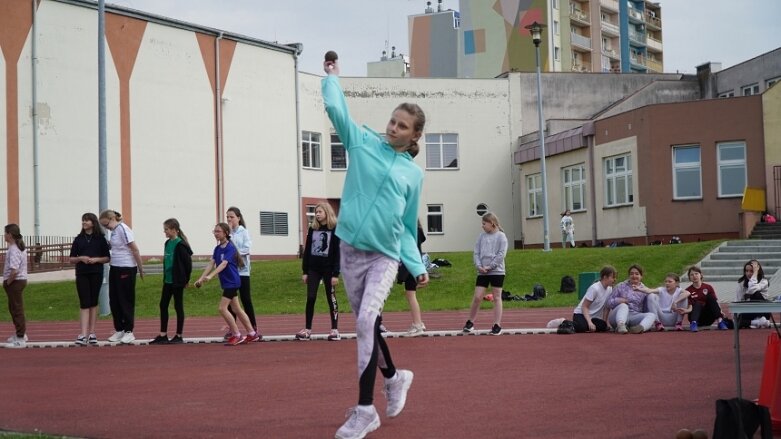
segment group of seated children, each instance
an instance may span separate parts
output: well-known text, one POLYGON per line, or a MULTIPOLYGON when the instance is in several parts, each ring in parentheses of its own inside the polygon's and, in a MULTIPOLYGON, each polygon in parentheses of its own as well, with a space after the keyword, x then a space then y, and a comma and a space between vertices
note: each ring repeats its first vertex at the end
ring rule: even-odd
MULTIPOLYGON (((668 273, 665 278, 664 285, 657 288, 649 288, 642 283, 644 271, 641 266, 634 264, 628 268, 628 279, 615 285, 617 270, 609 265, 602 268, 599 281, 591 285, 573 312, 573 321, 576 332, 606 332, 614 329, 618 334, 664 331, 666 327, 674 327, 677 332, 684 329, 684 317, 688 316, 690 332, 697 332, 699 328, 716 324, 719 330, 727 330, 729 321, 721 310, 715 290, 711 285, 704 283, 701 269, 695 265, 689 268, 688 275, 691 285, 684 289, 680 288, 680 277, 674 273, 668 273)), ((768 282, 758 260, 751 260, 744 265, 744 273, 738 281, 736 301, 768 301, 768 282)), ((770 327, 769 314, 743 314, 735 324, 745 327, 770 327)))

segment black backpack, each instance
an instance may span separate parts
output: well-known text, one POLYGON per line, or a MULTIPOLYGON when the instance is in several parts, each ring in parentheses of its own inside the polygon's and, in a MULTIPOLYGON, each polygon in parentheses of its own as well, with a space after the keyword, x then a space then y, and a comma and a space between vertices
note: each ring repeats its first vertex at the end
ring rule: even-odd
POLYGON ((572 276, 566 275, 561 278, 560 292, 565 293, 570 293, 576 291, 576 286, 575 281, 572 276))
POLYGON ((558 334, 574 334, 576 333, 575 329, 574 322, 569 320, 565 320, 558 326, 557 333, 558 334))
POLYGON ((546 297, 546 291, 543 285, 538 283, 534 285, 533 290, 533 296, 537 299, 542 299, 546 297))
POLYGON ((722 399, 716 400, 716 417, 714 425, 713 439, 746 439, 754 437, 756 431, 761 430, 761 438, 766 439, 773 439, 771 417, 767 407, 761 406, 747 400, 736 398, 726 400, 722 399))

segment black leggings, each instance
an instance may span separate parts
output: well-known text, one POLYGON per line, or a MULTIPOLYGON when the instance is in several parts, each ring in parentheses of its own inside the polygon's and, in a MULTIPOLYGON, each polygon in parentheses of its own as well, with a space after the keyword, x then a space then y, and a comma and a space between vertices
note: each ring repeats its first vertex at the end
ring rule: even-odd
MULTIPOLYGON (((573 321, 576 334, 577 333, 584 333, 589 331, 588 322, 583 314, 573 314, 573 321)), ((596 332, 606 332, 608 327, 607 322, 601 319, 595 318, 590 319, 594 324, 596 328, 596 332)))
POLYGON ((331 323, 331 329, 338 329, 338 306, 335 294, 334 289, 331 283, 332 277, 332 273, 328 272, 321 272, 309 271, 307 275, 307 295, 306 310, 306 329, 312 329, 312 324, 316 299, 320 281, 322 280, 328 304, 331 323))
POLYGON ((168 320, 169 318, 168 309, 172 295, 174 299, 174 306, 177 317, 177 324, 176 335, 182 335, 185 315, 184 313, 183 300, 183 287, 178 287, 171 284, 164 283, 159 305, 160 309, 160 333, 167 333, 168 320))
POLYGON ((379 368, 380 371, 384 378, 391 378, 396 374, 396 370, 391 358, 389 350, 385 340, 382 336, 379 328, 382 322, 382 317, 378 316, 375 322, 374 328, 375 340, 369 363, 362 373, 359 378, 359 405, 373 405, 373 397, 378 359, 378 354, 377 349, 381 350, 386 363, 387 368, 379 368))
POLYGON ((689 322, 697 322, 699 326, 710 326, 718 319, 722 317, 722 311, 714 295, 707 294, 705 306, 699 302, 694 302, 692 305, 692 310, 689 316, 689 322))
MULTIPOLYGON (((253 329, 257 330, 257 325, 255 313, 250 290, 250 276, 240 276, 241 284, 239 291, 239 295, 242 306, 249 319, 253 329)), ((229 305, 228 310, 232 316, 236 319, 236 315, 229 305)))

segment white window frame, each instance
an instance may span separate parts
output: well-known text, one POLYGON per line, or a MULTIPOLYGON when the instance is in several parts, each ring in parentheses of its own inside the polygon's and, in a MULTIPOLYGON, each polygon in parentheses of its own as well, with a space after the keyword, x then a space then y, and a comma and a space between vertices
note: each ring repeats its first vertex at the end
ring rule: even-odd
POLYGON ((777 83, 781 82, 781 76, 773 78, 772 78, 765 81, 765 88, 766 90, 770 88, 777 83))
POLYGON ((560 56, 561 51, 559 47, 555 46, 554 47, 554 60, 556 61, 560 61, 561 55, 560 56))
POLYGON ((312 222, 315 216, 316 206, 315 204, 309 204, 305 205, 305 213, 307 220, 307 224, 312 224, 312 222))
POLYGON ((730 141, 728 142, 717 142, 718 196, 721 198, 738 197, 742 197, 747 183, 746 141, 730 141), (743 180, 743 186, 739 192, 731 193, 725 193, 723 186, 723 173, 728 170, 733 170, 737 168, 742 168, 743 180), (743 157, 740 159, 734 159, 722 160, 722 150, 728 148, 734 148, 738 146, 742 148, 742 153, 743 157))
POLYGON ((727 98, 734 97, 734 91, 729 91, 727 92, 723 92, 718 94, 718 98, 727 98))
POLYGON ((673 186, 673 200, 681 200, 702 199, 702 157, 701 155, 702 151, 699 144, 689 144, 685 145, 675 145, 672 149, 673 186), (679 172, 691 172, 695 169, 698 175, 697 183, 698 181, 697 194, 695 195, 683 196, 679 195, 679 191, 678 178, 679 172), (698 153, 698 158, 696 162, 678 162, 676 152, 687 150, 692 150, 696 149, 698 153))
POLYGON ((750 96, 759 94, 759 85, 758 83, 754 83, 746 86, 741 87, 741 95, 744 96, 750 96))
POLYGON ((629 206, 633 205, 633 184, 632 157, 631 153, 604 158, 604 162, 604 203, 605 207, 610 207, 629 206), (623 188, 624 199, 618 200, 618 195, 616 190, 621 184, 623 188), (620 168, 615 165, 620 159, 624 164, 620 168))
POLYGON ((569 210, 572 212, 581 212, 586 211, 586 191, 585 162, 579 164, 567 167, 561 169, 562 187, 562 192, 563 210, 569 210), (574 207, 574 200, 577 193, 580 198, 580 208, 574 207), (580 178, 576 180, 573 176, 576 172, 572 171, 579 171, 580 178))
POLYGON ((302 167, 308 169, 321 169, 321 157, 320 153, 321 149, 321 134, 316 132, 302 131, 302 167))
POLYGON ((543 212, 542 181, 541 173, 534 174, 526 175, 527 191, 527 206, 528 204, 527 218, 538 218, 543 216, 543 212))
POLYGON ((444 234, 444 206, 441 204, 427 204, 427 235, 440 235, 444 234), (439 230, 432 228, 434 227, 432 219, 434 218, 438 218, 439 226, 439 230))
POLYGON ((459 137, 457 133, 428 133, 425 135, 426 157, 426 170, 459 170, 459 137), (444 162, 446 154, 451 161, 446 165, 444 162), (455 159, 455 166, 449 166, 453 161, 455 159))
POLYGON ((349 157, 339 136, 335 133, 330 133, 331 155, 331 170, 340 171, 346 170, 349 165, 349 157), (336 166, 335 163, 338 160, 335 160, 335 152, 340 149, 344 155, 344 166, 336 166))

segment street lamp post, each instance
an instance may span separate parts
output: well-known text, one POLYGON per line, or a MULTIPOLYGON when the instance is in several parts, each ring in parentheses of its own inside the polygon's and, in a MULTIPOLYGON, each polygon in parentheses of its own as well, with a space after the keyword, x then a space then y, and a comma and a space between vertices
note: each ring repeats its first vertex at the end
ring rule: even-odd
POLYGON ((539 122, 539 133, 542 187, 543 228, 543 251, 551 251, 550 245, 548 221, 547 184, 546 173, 546 159, 545 140, 544 121, 542 103, 541 71, 540 58, 540 50, 541 34, 545 25, 535 21, 530 25, 526 26, 532 36, 532 40, 535 46, 536 64, 538 116, 539 122))

